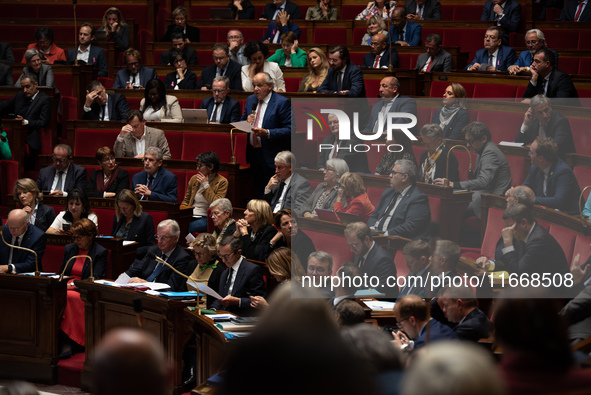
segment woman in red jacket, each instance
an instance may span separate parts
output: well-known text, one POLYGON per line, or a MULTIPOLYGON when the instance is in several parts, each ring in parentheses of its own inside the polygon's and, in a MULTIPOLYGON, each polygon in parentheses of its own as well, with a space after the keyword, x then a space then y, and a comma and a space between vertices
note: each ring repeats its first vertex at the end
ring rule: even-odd
POLYGON ((339 182, 343 187, 338 191, 337 200, 334 206, 334 211, 358 215, 361 221, 366 223, 375 208, 370 201, 365 189, 363 180, 358 174, 347 172, 340 178, 339 182), (344 202, 346 202, 346 206, 344 206, 344 202))

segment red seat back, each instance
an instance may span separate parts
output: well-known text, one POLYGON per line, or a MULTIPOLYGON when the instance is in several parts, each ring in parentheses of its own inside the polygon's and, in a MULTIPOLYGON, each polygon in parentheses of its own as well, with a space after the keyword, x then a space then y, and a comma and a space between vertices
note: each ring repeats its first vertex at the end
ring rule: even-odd
POLYGON ((574 142, 576 149, 576 153, 580 154, 587 155, 591 152, 591 135, 588 131, 589 121, 584 119, 576 118, 569 118, 569 121, 574 142))
POLYGON ((441 199, 438 197, 434 197, 430 196, 428 197, 429 203, 429 205, 431 213, 431 221, 434 222, 439 222, 440 216, 441 199))
POLYGON ((397 277, 405 277, 409 274, 409 270, 401 250, 397 250, 395 255, 394 262, 394 263, 396 267, 396 273, 397 277))
POLYGON ((523 119, 523 114, 502 113, 491 111, 478 111, 477 121, 485 123, 490 129, 492 136, 492 141, 497 144, 502 141, 507 141, 511 142, 515 140, 515 136, 519 132, 523 119))
POLYGON ((58 273, 59 270, 63 261, 63 258, 65 246, 47 245, 42 261, 43 271, 53 273, 58 273))
POLYGON ((100 208, 96 208, 92 211, 97 215, 98 223, 98 233, 105 235, 110 235, 112 230, 113 222, 113 217, 115 213, 115 209, 100 208))
POLYGON ((113 147, 119 132, 118 130, 82 129, 77 129, 73 150, 74 156, 89 156, 94 157, 98 149, 104 146, 113 147))
POLYGON ((179 160, 182 156, 183 137, 184 133, 182 132, 166 132, 165 134, 169 147, 171 154, 172 159, 179 160))
POLYGON ((487 224, 482 244, 481 255, 488 257, 489 259, 493 259, 495 255, 495 251, 496 245, 501 235, 501 232, 505 225, 502 217, 504 210, 496 208, 489 208, 487 220, 487 224))
POLYGON ((314 29, 314 34, 313 39, 315 43, 320 43, 336 45, 347 45, 347 28, 343 27, 330 27, 322 28, 318 27, 314 29))
MULTIPOLYGON (((230 162, 231 158, 230 139, 230 134, 206 133, 183 133, 183 138, 181 160, 194 160, 198 154, 209 151, 215 151, 220 158, 220 162, 230 162)), ((235 151, 238 164, 246 165, 246 135, 235 135, 235 151)))
POLYGON ((333 259, 333 267, 332 274, 335 275, 344 262, 353 260, 353 255, 350 250, 346 245, 346 238, 343 236, 330 235, 310 230, 305 230, 305 232, 314 242, 317 251, 324 251, 331 255, 333 259))
POLYGON ((573 231, 569 229, 553 224, 550 225, 549 233, 557 240, 566 256, 567 262, 570 262, 573 256, 575 241, 577 234, 573 231))
POLYGON ((580 254, 580 263, 586 262, 589 257, 591 253, 591 249, 589 247, 591 244, 591 238, 578 234, 577 234, 575 238, 575 242, 573 250, 573 258, 578 254, 580 254))

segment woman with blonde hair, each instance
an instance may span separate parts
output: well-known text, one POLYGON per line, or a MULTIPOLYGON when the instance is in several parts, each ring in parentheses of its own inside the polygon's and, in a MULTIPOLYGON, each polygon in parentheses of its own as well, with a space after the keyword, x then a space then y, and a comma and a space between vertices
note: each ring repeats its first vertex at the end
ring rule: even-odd
POLYGON ((372 15, 367 21, 367 33, 362 37, 361 45, 371 45, 372 39, 373 36, 379 33, 384 34, 387 39, 389 34, 387 30, 386 24, 382 18, 378 15, 372 15))
POLYGON ((129 26, 125 21, 119 9, 115 7, 110 7, 105 13, 102 19, 102 26, 97 30, 100 32, 105 31, 107 40, 115 42, 115 48, 120 51, 124 51, 129 47, 130 33, 129 26))
POLYGON ((471 121, 467 109, 467 94, 464 88, 461 84, 453 82, 446 89, 443 95, 443 107, 435 111, 431 123, 439 125, 443 129, 444 139, 464 140, 464 135, 461 130, 471 121))
POLYGON ((239 219, 236 223, 236 229, 234 236, 240 238, 243 244, 242 254, 248 259, 262 261, 272 238, 275 236, 277 231, 272 224, 273 220, 273 214, 270 206, 265 200, 253 199, 248 202, 244 215, 244 219, 239 219))
POLYGON ((334 205, 334 212, 342 212, 350 214, 355 214, 359 216, 360 220, 366 223, 373 212, 375 208, 369 199, 364 184, 363 179, 358 174, 348 172, 343 175, 339 182, 343 187, 338 190, 337 200, 334 205), (346 207, 343 203, 347 203, 346 207))
POLYGON ((56 216, 54 209, 50 206, 46 206, 42 203, 43 195, 34 180, 27 178, 21 178, 16 181, 13 190, 13 197, 16 203, 21 205, 23 210, 25 210, 29 215, 30 219, 30 223, 36 226, 45 232, 54 220, 56 216))
POLYGON ((313 47, 308 52, 308 73, 304 77, 300 86, 298 92, 311 92, 315 93, 326 77, 329 67, 328 61, 325 53, 321 48, 313 47))

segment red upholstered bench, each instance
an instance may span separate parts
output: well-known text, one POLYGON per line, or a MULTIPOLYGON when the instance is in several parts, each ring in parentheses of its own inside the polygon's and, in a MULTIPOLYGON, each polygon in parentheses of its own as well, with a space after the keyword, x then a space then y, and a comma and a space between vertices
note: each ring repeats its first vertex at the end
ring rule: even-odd
POLYGON ((488 84, 476 84, 474 88, 473 98, 478 99, 493 99, 496 101, 501 101, 504 99, 512 102, 516 94, 517 87, 514 85, 488 84))
MULTIPOLYGON (((242 34, 244 38, 245 43, 251 40, 260 41, 263 37, 268 27, 247 27, 239 29, 242 34)), ((220 27, 217 30, 217 40, 212 40, 212 42, 227 42, 227 34, 230 28, 220 27)), ((203 35, 201 38, 202 42, 208 42, 203 39, 203 35)), ((257 17, 261 14, 255 14, 257 17)))
POLYGON ((374 79, 365 79, 364 82, 366 93, 366 97, 371 98, 377 98, 379 95, 380 80, 374 79))
POLYGON ((409 270, 401 250, 397 250, 396 253, 394 260, 394 263, 396 267, 396 273, 397 277, 405 277, 409 274, 409 270))
MULTIPOLYGON (((417 113, 418 127, 420 128, 425 125, 431 123, 432 117, 432 109, 427 107, 418 107, 417 109, 417 113)), ((418 156, 417 159, 418 161, 418 156)))
MULTIPOLYGON (((460 180, 468 180, 469 157, 467 152, 457 149, 453 151, 458 161, 458 167, 460 178, 460 180)), ((472 170, 474 170, 476 159, 477 153, 472 153, 470 154, 472 166, 472 170)))
POLYGON ((483 29, 445 29, 443 33, 443 46, 459 46, 464 51, 470 52, 469 59, 470 60, 475 56, 475 52, 483 47, 483 39, 484 33, 483 29))
POLYGON ((559 62, 560 70, 561 70, 569 74, 577 74, 579 70, 579 58, 567 57, 561 57, 559 58, 559 62))
MULTIPOLYGON (((210 20, 212 19, 210 11, 210 8, 226 8, 226 5, 194 5, 190 7, 190 13, 191 19, 198 20, 210 20)), ((203 42, 208 42, 204 41, 202 37, 200 37, 203 42)))
POLYGON ((168 219, 168 214, 164 212, 160 212, 146 211, 148 213, 152 216, 154 224, 154 229, 156 230, 159 223, 163 221, 164 220, 168 219))
POLYGON ((377 207, 381 199, 382 194, 384 193, 384 189, 378 188, 366 188, 368 196, 371 202, 374 206, 375 207, 377 207))
POLYGON ((524 163, 525 159, 521 157, 506 156, 510 168, 511 174, 511 185, 522 185, 526 178, 528 174, 524 170, 524 163))
POLYGON ((60 91, 62 95, 72 96, 74 95, 73 88, 73 82, 71 74, 59 73, 54 73, 54 80, 56 88, 60 91))
POLYGON ((589 257, 591 253, 591 249, 588 247, 591 243, 591 238, 578 234, 577 234, 575 238, 575 242, 573 250, 573 258, 578 254, 580 254, 580 263, 586 262, 589 257))
POLYGON ((324 251, 331 255, 333 259, 333 268, 332 273, 334 276, 345 261, 353 261, 353 255, 346 244, 347 242, 345 237, 327 234, 322 233, 310 230, 305 230, 305 232, 314 242, 317 251, 324 251))
POLYGON ((314 34, 313 39, 315 43, 319 43, 337 45, 347 45, 347 29, 343 27, 328 27, 322 28, 318 27, 314 29, 314 34))
MULTIPOLYGON (((578 49, 591 49, 591 31, 582 29, 580 31, 579 29, 579 34, 578 49)), ((551 40, 554 41, 554 39, 551 40)))
MULTIPOLYGON (((569 49, 575 47, 579 42, 579 30, 573 30, 552 30, 551 34, 552 38, 552 44, 551 48, 555 50, 558 49, 569 49)), ((559 59, 559 62, 562 70, 562 59, 559 59)))
POLYGON ((352 63, 361 67, 363 63, 363 59, 365 55, 365 53, 361 52, 351 52, 350 55, 350 59, 352 63))
POLYGON ((496 208, 489 208, 488 213, 487 224, 483 240, 482 246, 480 249, 476 248, 461 247, 462 255, 472 259, 476 259, 483 255, 490 259, 494 259, 496 245, 501 235, 501 231, 505 226, 502 217, 504 210, 496 208))
MULTIPOLYGON (((220 162, 230 162, 231 158, 230 139, 230 134, 206 133, 183 133, 182 153, 181 160, 194 160, 198 154, 210 151, 215 151, 220 158, 220 162)), ((246 135, 235 135, 235 151, 238 163, 242 165, 246 165, 246 135)))
POLYGON ((490 129, 492 136, 492 141, 498 144, 501 141, 514 141, 516 135, 519 131, 523 120, 523 115, 514 113, 502 113, 491 111, 478 111, 477 121, 485 123, 490 129))
POLYGON ((362 40, 364 36, 367 32, 367 28, 363 27, 355 27, 353 30, 352 38, 353 42, 353 45, 360 45, 362 44, 362 40))
POLYGON ((0 205, 5 206, 8 204, 9 199, 13 200, 7 195, 12 194, 13 188, 18 178, 18 162, 11 160, 0 160, 0 205))
POLYGON ((588 130, 589 121, 584 119, 576 118, 569 118, 569 121, 574 142, 576 148, 576 152, 579 154, 588 155, 591 150, 591 136, 588 130))
MULTIPOLYGON (((578 182, 579 186, 581 190, 585 188, 587 186, 591 185, 591 169, 583 167, 576 166, 572 169, 578 182)), ((588 196, 589 192, 588 190, 585 195, 588 196)))
POLYGON ((63 261, 63 258, 65 246, 47 245, 45 252, 42 259, 43 272, 58 273, 59 270, 63 261))
POLYGON ((342 5, 341 8, 340 20, 354 20, 358 14, 362 12, 366 7, 365 5, 342 5))
POLYGON ((115 213, 115 209, 105 208, 93 208, 93 212, 97 215, 98 223, 98 233, 105 235, 111 235, 112 228, 113 224, 113 217, 115 213))
POLYGON ((558 242, 562 248, 568 262, 570 263, 573 257, 574 247, 577 233, 571 230, 555 224, 551 224, 550 227, 549 232, 558 242))
POLYGON ((77 129, 75 133, 75 140, 73 150, 74 156, 87 156, 94 157, 98 148, 105 146, 112 147, 114 144, 119 133, 119 131, 115 130, 77 129))
POLYGON ((301 78, 288 77, 284 79, 286 88, 286 92, 298 92, 299 87, 301 82, 301 78))
POLYGON ((480 19, 482 12, 482 5, 453 5, 453 20, 460 21, 476 21, 480 19))

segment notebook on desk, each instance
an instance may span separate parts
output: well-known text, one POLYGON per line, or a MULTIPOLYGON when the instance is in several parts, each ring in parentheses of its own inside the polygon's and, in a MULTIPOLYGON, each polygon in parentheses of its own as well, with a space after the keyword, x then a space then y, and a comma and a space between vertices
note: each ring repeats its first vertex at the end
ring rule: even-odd
POLYGON ((316 213, 318 217, 318 219, 325 221, 338 223, 339 222, 339 218, 337 216, 334 211, 326 209, 315 209, 316 213))
POLYGON ((209 117, 208 119, 207 109, 186 109, 181 109, 183 118, 185 123, 205 123, 205 124, 209 123, 209 117))

